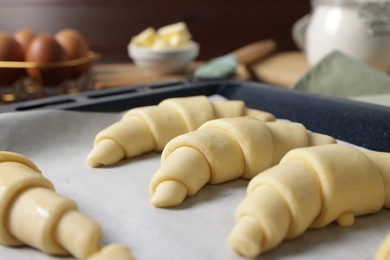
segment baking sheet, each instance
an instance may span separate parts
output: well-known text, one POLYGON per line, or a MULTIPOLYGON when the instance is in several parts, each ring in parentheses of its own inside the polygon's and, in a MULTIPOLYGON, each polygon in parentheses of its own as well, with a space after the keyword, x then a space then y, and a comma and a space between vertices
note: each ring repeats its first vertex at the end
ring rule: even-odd
POLYGON ((73 94, 56 96, 23 102, 18 102, 0 107, 0 112, 25 111, 48 109, 54 109, 82 111, 120 112, 135 107, 156 104, 165 98, 195 95, 218 95, 228 99, 237 99, 245 101, 248 107, 268 111, 280 118, 285 118, 303 124, 312 130, 321 133, 370 149, 379 151, 390 152, 390 107, 375 105, 346 99, 315 94, 302 91, 288 89, 272 86, 257 82, 230 80, 221 79, 217 80, 206 80, 188 79, 182 81, 166 82, 98 91, 90 91, 73 94))
MULTIPOLYGON (((150 195, 148 189, 149 180, 159 166, 160 154, 154 153, 123 161, 115 166, 104 168, 90 168, 86 162, 86 157, 90 150, 96 133, 105 127, 120 119, 121 113, 82 112, 52 110, 0 113, 0 149, 25 154, 42 170, 44 176, 51 180, 59 193, 75 200, 83 213, 91 217, 101 225, 103 230, 103 243, 121 242, 128 245, 136 259, 144 260, 165 259, 177 260, 188 259, 222 259, 227 260, 244 259, 233 252, 227 245, 227 236, 235 223, 234 214, 236 207, 245 196, 247 181, 240 179, 217 185, 207 185, 196 195, 186 199, 182 205, 174 208, 164 209, 154 208, 149 202, 150 195)), ((272 251, 262 255, 258 259, 372 259, 379 245, 390 230, 390 212, 386 209, 376 214, 358 217, 354 226, 349 228, 341 228, 333 224, 319 230, 309 230, 299 237, 290 241, 286 241, 272 251)), ((0 246, 0 259, 37 260, 60 259, 27 247, 15 248, 0 246)))

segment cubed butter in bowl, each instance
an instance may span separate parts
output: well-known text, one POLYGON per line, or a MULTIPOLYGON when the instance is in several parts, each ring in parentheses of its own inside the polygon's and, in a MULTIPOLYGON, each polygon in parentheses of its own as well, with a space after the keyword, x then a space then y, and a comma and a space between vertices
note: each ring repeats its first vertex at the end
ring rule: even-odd
POLYGON ((157 30, 151 27, 148 28, 132 38, 128 46, 128 51, 130 58, 134 61, 135 65, 148 71, 158 74, 172 74, 185 72, 188 67, 191 63, 199 54, 199 45, 195 42, 191 40, 191 35, 185 23, 181 22, 175 24, 164 26, 157 30))

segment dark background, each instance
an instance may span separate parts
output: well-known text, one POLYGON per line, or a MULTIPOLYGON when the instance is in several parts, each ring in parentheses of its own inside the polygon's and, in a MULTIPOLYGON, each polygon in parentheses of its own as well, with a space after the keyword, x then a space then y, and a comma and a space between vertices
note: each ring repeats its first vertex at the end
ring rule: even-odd
POLYGON ((102 54, 101 62, 128 62, 127 47, 131 37, 150 26, 157 28, 162 26, 181 21, 185 22, 189 28, 195 41, 199 42, 201 47, 199 59, 208 59, 228 53, 235 49, 253 41, 271 38, 276 40, 279 51, 296 50, 291 35, 291 28, 295 21, 310 12, 310 1, 273 0, 155 0, 15 0, 0 0, 0 29, 13 32, 21 28, 29 28, 37 32, 55 33, 59 29, 70 27, 77 29, 87 38, 93 50, 102 54))

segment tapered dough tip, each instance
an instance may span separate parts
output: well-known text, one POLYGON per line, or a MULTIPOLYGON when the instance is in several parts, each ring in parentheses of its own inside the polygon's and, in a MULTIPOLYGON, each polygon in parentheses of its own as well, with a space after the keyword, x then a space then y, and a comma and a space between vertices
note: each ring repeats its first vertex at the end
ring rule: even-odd
POLYGON ((111 244, 104 247, 99 251, 87 258, 87 260, 105 260, 109 259, 128 260, 133 260, 134 258, 131 253, 127 246, 122 244, 111 244))
POLYGON ((186 186, 179 182, 172 180, 167 180, 162 182, 157 186, 155 191, 151 198, 150 202, 156 207, 169 207, 176 206, 182 203, 185 198, 186 198, 187 194, 187 190, 186 186))
POLYGON ((88 156, 87 162, 90 167, 97 168, 101 167, 107 165, 103 163, 101 159, 97 156, 88 156))
POLYGON ((262 251, 262 232, 256 227, 255 220, 251 217, 242 217, 238 222, 231 232, 228 238, 228 243, 231 248, 238 254, 246 257, 253 258, 259 255, 262 251))
POLYGON ((265 122, 272 122, 276 120, 274 115, 271 113, 259 110, 246 108, 245 113, 245 115, 249 116, 254 117, 261 120, 265 122))
POLYGON ((87 158, 87 163, 92 167, 97 167, 106 166, 114 164, 119 161, 125 157, 125 153, 122 147, 116 142, 110 139, 105 139, 95 144, 92 150, 89 154, 87 158))
POLYGON ((353 225, 355 221, 355 219, 354 214, 350 213, 343 213, 345 214, 341 214, 337 219, 337 222, 339 226, 344 227, 349 227, 353 225))
POLYGON ((317 146, 327 144, 332 144, 336 143, 336 139, 330 136, 318 133, 312 132, 308 132, 308 145, 311 146, 317 146))
POLYGON ((235 242, 229 242, 230 245, 233 250, 239 255, 250 258, 254 258, 260 254, 261 250, 259 246, 255 244, 252 240, 246 239, 248 238, 241 236, 243 237, 235 237, 233 241, 235 242))
POLYGON ((386 236, 384 240, 379 247, 376 254, 375 259, 376 260, 386 260, 390 259, 390 234, 386 236))
POLYGON ((102 236, 102 230, 100 225, 91 219, 84 215, 78 211, 74 210, 70 210, 65 212, 57 225, 57 229, 55 234, 56 238, 60 245, 64 247, 69 253, 78 259, 84 259, 100 249, 101 247, 100 240, 102 236), (77 232, 77 236, 75 236, 74 232, 77 232))

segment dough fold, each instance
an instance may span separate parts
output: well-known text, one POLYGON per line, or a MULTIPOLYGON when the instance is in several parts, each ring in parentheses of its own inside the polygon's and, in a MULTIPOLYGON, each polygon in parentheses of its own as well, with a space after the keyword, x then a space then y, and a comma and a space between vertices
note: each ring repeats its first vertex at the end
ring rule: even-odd
POLYGON ((230 233, 228 240, 230 247, 239 254, 248 257, 255 257, 262 253, 275 247, 286 239, 291 239, 300 235, 309 228, 321 228, 333 222, 341 226, 346 227, 353 225, 355 216, 374 213, 386 206, 389 200, 390 154, 378 152, 364 152, 350 146, 339 144, 326 145, 294 149, 290 151, 281 159, 280 163, 264 171, 249 182, 246 198, 237 206, 236 215, 237 223, 230 233))
POLYGON ((162 151, 168 141, 179 135, 195 130, 204 123, 212 119, 229 117, 248 116, 258 118, 264 121, 274 121, 275 117, 270 113, 258 110, 246 108, 244 102, 239 100, 219 101, 212 102, 205 96, 192 96, 188 97, 169 98, 162 101, 157 105, 142 107, 131 109, 125 113, 121 120, 109 126, 98 133, 95 138, 93 148, 87 158, 87 163, 92 167, 97 167, 111 165, 125 158, 129 158, 153 151, 162 151))
POLYGON ((49 254, 56 255, 71 255, 79 259, 85 259, 98 251, 101 247, 100 241, 102 234, 101 226, 88 217, 78 211, 77 204, 72 200, 57 193, 56 192, 51 182, 43 176, 37 166, 25 156, 16 153, 0 151, 0 243, 7 246, 17 246, 28 245, 49 254))
POLYGON ((132 260, 134 259, 130 251, 126 245, 118 244, 111 244, 104 247, 99 251, 95 253, 91 256, 86 259, 88 260, 132 260))
POLYGON ((290 150, 294 148, 333 143, 337 142, 334 138, 316 133, 308 132, 302 124, 289 122, 267 122, 251 117, 234 117, 210 120, 194 131, 178 136, 167 143, 162 153, 161 160, 161 165, 150 181, 150 191, 152 195, 151 201, 154 206, 158 207, 175 206, 179 204, 188 196, 195 195, 206 183, 217 184, 238 178, 250 179, 264 170, 278 163, 283 156, 290 150))

